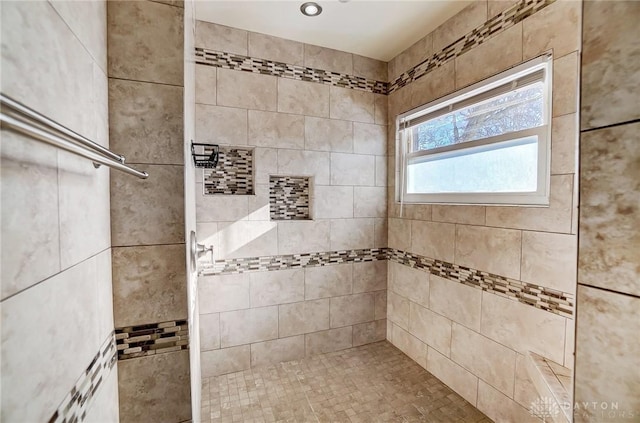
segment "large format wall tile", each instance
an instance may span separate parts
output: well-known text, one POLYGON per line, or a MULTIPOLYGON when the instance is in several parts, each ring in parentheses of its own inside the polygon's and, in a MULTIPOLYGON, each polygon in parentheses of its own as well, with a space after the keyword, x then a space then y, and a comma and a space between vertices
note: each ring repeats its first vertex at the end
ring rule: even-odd
POLYGON ((580 38, 581 12, 582 1, 558 1, 534 14, 523 22, 523 37, 524 59, 532 58, 549 50, 553 50, 554 57, 558 58, 574 51, 579 51, 581 42, 580 38))
POLYGON ((343 250, 365 248, 373 248, 374 244, 374 220, 369 218, 355 218, 353 219, 333 219, 330 221, 331 225, 330 232, 330 250, 343 250))
POLYGON ((110 148, 125 156, 127 163, 139 163, 184 164, 183 153, 184 148, 182 111, 183 107, 183 91, 182 87, 116 79, 110 78, 109 83, 109 132, 110 148))
POLYGON ((95 355, 104 339, 99 339, 98 329, 99 321, 96 311, 97 303, 96 269, 95 259, 89 259, 53 277, 22 293, 2 302, 2 322, 0 351, 2 355, 2 385, 12 389, 3 389, 0 415, 3 421, 48 421, 78 378, 86 369, 95 355), (48 354, 55 359, 55 364, 42 356, 41 345, 47 345, 48 354), (68 353, 71 345, 74 353, 68 353))
POLYGON ((216 88, 217 72, 217 68, 210 66, 196 64, 195 69, 195 100, 196 104, 204 104, 215 105, 216 103, 217 92, 216 88))
POLYGON ((426 104, 454 91, 455 89, 455 61, 450 61, 435 69, 428 74, 422 77, 413 83, 408 87, 410 91, 410 107, 416 107, 426 104))
POLYGON ((329 329, 330 325, 329 314, 330 316, 330 300, 328 298, 288 304, 279 305, 279 337, 283 337, 320 331, 329 329))
POLYGON ((331 185, 338 185, 375 186, 375 161, 374 156, 368 155, 349 154, 339 153, 331 153, 331 185))
POLYGON ((538 232, 523 231, 522 245, 521 280, 566 292, 574 293, 576 285, 577 239, 576 235, 569 235, 538 232))
POLYGON ((288 361, 304 358, 305 354, 305 341, 303 335, 295 336, 251 344, 251 367, 288 361))
POLYGON ((537 353, 558 363, 562 363, 564 359, 564 348, 565 324, 566 318, 505 298, 483 291, 482 298, 482 310, 481 333, 491 339, 524 354, 530 351, 537 353))
POLYGON ((242 30, 218 24, 196 20, 195 46, 199 48, 205 48, 210 50, 221 51, 243 55, 247 55, 248 51, 248 35, 247 31, 242 30))
POLYGON ((415 220, 411 222, 411 252, 432 258, 449 262, 453 262, 454 258, 455 232, 455 225, 451 224, 420 221, 415 220))
POLYGON ((431 347, 434 348, 446 356, 450 356, 451 332, 452 324, 450 320, 426 308, 412 302, 410 304, 409 332, 431 347))
POLYGON ((303 116, 280 113, 248 110, 248 139, 250 144, 259 146, 270 147, 300 149, 304 148, 305 142, 305 119, 303 116))
POLYGON ((430 33, 413 44, 391 60, 388 64, 388 75, 390 82, 396 78, 402 73, 407 71, 412 67, 420 63, 432 55, 433 51, 433 33, 430 33))
POLYGON ((487 2, 474 2, 448 20, 433 31, 433 51, 438 52, 444 48, 470 32, 474 29, 484 24, 487 19, 487 2))
POLYGON ((250 345, 242 345, 236 347, 226 348, 217 350, 205 351, 201 353, 201 358, 202 376, 203 378, 216 376, 229 373, 241 371, 250 368, 250 362, 251 358, 250 345))
POLYGON ((451 350, 451 359, 510 397, 513 396, 516 353, 500 344, 460 325, 453 323, 451 350))
POLYGON ((577 112, 578 103, 579 77, 580 73, 579 68, 580 65, 577 52, 574 52, 560 58, 555 59, 553 65, 553 86, 552 115, 555 117, 577 112))
POLYGON ((429 307, 430 279, 430 274, 426 272, 406 266, 390 261, 389 264, 389 277, 388 287, 397 294, 409 299, 425 307, 429 307))
MULTIPOLYGON (((248 37, 248 56, 261 58, 278 62, 294 65, 302 66, 304 63, 304 44, 299 42, 259 33, 249 32, 248 37)), ((233 52, 227 49, 217 49, 226 52, 233 52)))
POLYGON ((521 241, 522 236, 520 231, 474 226, 456 226, 456 240, 455 263, 473 268, 516 279, 520 279, 521 241))
POLYGON ((455 59, 456 88, 459 89, 465 86, 472 84, 515 65, 522 61, 522 24, 517 24, 512 27, 465 53, 455 59))
POLYGON ((357 294, 339 297, 334 297, 330 299, 330 326, 333 328, 362 323, 374 320, 374 295, 370 293, 357 294))
POLYGON ((355 153, 383 156, 387 154, 387 127, 382 125, 361 123, 354 123, 353 126, 354 150, 355 153))
POLYGON ((65 269, 89 257, 109 248, 110 244, 109 173, 104 167, 96 170, 88 160, 59 150, 58 155, 58 198, 60 237, 60 260, 61 268, 65 269), (88 202, 85 199, 94 197, 95 200, 88 202), (77 205, 83 203, 83 208, 77 205))
POLYGON ((532 416, 529 410, 510 400, 511 399, 487 383, 480 379, 478 383, 478 393, 477 408, 493 420, 497 422, 539 423, 541 421, 536 417, 532 416))
POLYGON ((362 91, 346 88, 330 86, 330 117, 336 119, 343 119, 357 122, 374 123, 374 94, 369 92, 362 91))
POLYGON ((377 291, 387 289, 387 262, 378 260, 379 261, 353 263, 353 292, 355 293, 377 291))
POLYGON ((210 314, 200 314, 199 319, 199 325, 200 347, 201 351, 211 350, 220 348, 220 313, 212 313, 210 314))
POLYGON ((454 321, 477 331, 480 329, 481 313, 482 291, 468 286, 433 275, 431 275, 430 286, 430 309, 454 321))
POLYGON ((181 351, 154 355, 133 360, 123 360, 118 362, 118 370, 120 397, 120 422, 151 423, 162 421, 180 422, 190 419, 191 413, 189 351, 181 351))
POLYGON ((199 308, 201 313, 210 313, 243 309, 249 308, 250 304, 250 278, 248 274, 236 274, 232 275, 201 276, 198 285, 199 291, 198 295, 199 303, 199 308))
POLYGON ((256 74, 224 69, 217 69, 217 104, 223 106, 235 107, 260 110, 272 111, 276 111, 277 85, 277 78, 273 76, 256 74))
POLYGON ((352 335, 353 331, 351 326, 343 327, 342 328, 332 329, 325 331, 317 332, 305 335, 305 354, 308 356, 336 351, 352 347, 352 335))
POLYGON ((301 114, 308 116, 325 117, 329 117, 330 87, 326 85, 304 81, 300 81, 284 78, 277 78, 278 90, 278 104, 277 108, 278 112, 301 114))
POLYGON ((350 218, 354 217, 354 186, 314 186, 314 194, 312 198, 312 202, 315 218, 321 219, 332 218, 350 218))
POLYGON ((1 265, 2 289, 1 295, 3 299, 44 279, 60 271, 60 237, 58 200, 57 157, 56 150, 6 131, 2 131, 0 183, 2 207, 1 224, 2 261, 1 265))
POLYGON ((185 255, 185 244, 171 245, 118 247, 113 248, 112 252, 113 270, 113 302, 115 321, 115 327, 135 326, 150 323, 186 319, 188 314, 187 309, 185 255))
POLYGON ((640 218, 640 137, 640 122, 582 133, 581 139, 581 164, 579 260, 578 282, 640 296, 640 279, 638 275, 638 263, 640 263, 640 230, 638 226, 640 218))
POLYGON ((310 267, 305 269, 305 299, 312 299, 333 297, 345 295, 352 293, 352 281, 353 265, 350 263, 331 266, 310 267))
POLYGON ((138 169, 149 172, 149 178, 145 180, 134 178, 127 174, 120 172, 113 172, 111 180, 111 208, 112 230, 112 246, 118 246, 180 243, 184 242, 184 210, 183 167, 166 165, 139 165, 138 169))
POLYGON ((427 366, 427 345, 422 342, 399 326, 394 326, 392 333, 392 343, 399 349, 415 361, 425 369, 427 366))
MULTIPOLYGON (((619 404, 617 417, 621 422, 625 419, 621 413, 637 412, 640 407, 640 379, 638 372, 640 365, 640 344, 635 341, 640 330, 640 299, 625 295, 579 285, 578 290, 578 301, 575 382, 575 401, 579 404, 584 401, 595 401, 606 404, 619 404)), ((576 415, 576 422, 597 421, 601 416, 602 410, 598 407, 582 407, 576 415)))
POLYGON ((354 128, 353 122, 342 120, 321 118, 309 117, 304 117, 305 124, 304 143, 305 148, 311 150, 342 152, 353 152, 354 128))
POLYGON ((409 326, 410 308, 410 301, 405 298, 390 291, 387 292, 387 319, 391 321, 400 327, 408 330, 409 326))
POLYGON ((304 47, 304 66, 312 68, 321 69, 332 72, 348 74, 353 74, 353 62, 352 55, 353 54, 320 46, 305 44, 304 47))
POLYGON ((478 377, 449 359, 434 349, 429 347, 427 355, 427 370, 439 379, 473 405, 476 406, 478 377))
POLYGON ((181 86, 183 82, 183 40, 184 36, 183 19, 183 9, 153 2, 107 2, 108 32, 108 58, 109 76, 115 78, 154 82, 181 86))
POLYGON ((573 207, 573 175, 555 175, 551 177, 550 198, 550 204, 549 208, 499 207, 488 207, 486 213, 486 223, 490 226, 550 232, 570 233, 573 207))
POLYGON ((271 305, 298 302, 304 300, 305 282, 304 284, 305 269, 292 269, 287 270, 264 272, 249 273, 250 283, 250 297, 251 307, 259 307, 271 305))
POLYGON ((313 183, 320 185, 328 185, 330 176, 330 156, 328 152, 321 152, 301 150, 293 150, 279 149, 277 154, 278 166, 278 173, 282 175, 303 176, 313 176, 313 183))
POLYGON ((637 71, 640 58, 640 44, 638 35, 637 22, 640 15, 640 3, 633 1, 614 2, 588 1, 584 3, 584 19, 582 60, 581 125, 583 129, 595 128, 640 118, 640 112, 637 105, 640 83, 640 72, 637 71))
POLYGON ((387 81, 387 63, 374 59, 354 54, 353 57, 353 75, 375 80, 380 81, 387 81))
POLYGON ((278 337, 278 306, 269 306, 221 313, 220 318, 220 325, 221 347, 225 348, 233 346, 274 339, 278 337))
POLYGON ((195 129, 196 141, 200 143, 210 143, 237 146, 248 144, 248 112, 244 109, 228 107, 218 107, 210 105, 196 104, 195 109, 195 115, 196 125, 195 129))
POLYGON ((330 247, 330 221, 322 220, 317 221, 282 221, 278 223, 278 248, 279 254, 295 254, 309 252, 313 252, 328 251, 330 247))

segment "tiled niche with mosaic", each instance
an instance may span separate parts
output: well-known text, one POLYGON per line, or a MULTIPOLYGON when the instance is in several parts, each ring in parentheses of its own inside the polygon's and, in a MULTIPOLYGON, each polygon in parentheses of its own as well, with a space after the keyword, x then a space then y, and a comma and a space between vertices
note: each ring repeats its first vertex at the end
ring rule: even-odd
POLYGON ((269 194, 270 220, 311 220, 310 192, 311 188, 310 176, 289 176, 269 175, 269 194))
MULTIPOLYGON (((204 179, 204 195, 254 195, 254 150, 249 148, 226 146, 219 146, 219 152, 218 165, 214 168, 207 168, 203 169, 204 179)), ((205 153, 212 151, 205 149, 205 153)))

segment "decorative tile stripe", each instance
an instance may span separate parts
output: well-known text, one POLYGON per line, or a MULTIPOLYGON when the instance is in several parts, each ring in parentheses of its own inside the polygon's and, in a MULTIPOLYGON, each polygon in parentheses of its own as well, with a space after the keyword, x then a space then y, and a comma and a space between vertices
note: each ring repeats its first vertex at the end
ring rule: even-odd
POLYGON ((105 340, 100 348, 85 371, 78 379, 69 393, 64 399, 56 411, 49 420, 49 423, 76 422, 80 422, 84 421, 87 411, 90 407, 97 392, 102 383, 111 371, 116 362, 116 348, 114 335, 112 331, 105 340))
POLYGON ((271 220, 310 220, 310 209, 309 196, 310 186, 309 177, 279 176, 269 175, 269 192, 270 214, 271 220))
MULTIPOLYGON (((230 147, 221 147, 219 149, 219 158, 218 165, 214 168, 209 168, 203 169, 204 177, 204 195, 218 194, 239 195, 251 195, 254 193, 253 180, 253 149, 230 147)), ((210 153, 211 149, 205 148, 205 154, 210 153)))
POLYGON ((185 320, 179 320, 128 327, 120 328, 115 328, 115 336, 118 354, 118 360, 122 360, 188 349, 189 338, 188 327, 188 322, 185 320))
POLYGON ((504 297, 565 317, 573 318, 574 298, 573 294, 562 292, 534 284, 518 281, 501 276, 427 257, 390 248, 388 254, 390 260, 410 267, 426 271, 432 274, 504 297))
POLYGON ((387 95, 422 77, 436 68, 459 56, 518 23, 556 1, 557 0, 523 0, 494 17, 485 22, 485 23, 441 50, 417 65, 402 74, 389 84, 387 95))
POLYGON ((334 264, 353 262, 364 262, 387 259, 387 248, 375 248, 373 249, 358 249, 286 255, 268 256, 243 258, 220 260, 215 261, 213 265, 200 267, 200 274, 205 275, 230 274, 260 271, 272 271, 293 268, 316 267, 334 264))
POLYGON ((279 62, 205 49, 200 47, 195 47, 196 64, 213 66, 226 69, 237 70, 298 80, 303 81, 320 83, 334 86, 359 90, 381 94, 387 94, 388 83, 347 74, 332 72, 319 69, 287 64, 279 62))

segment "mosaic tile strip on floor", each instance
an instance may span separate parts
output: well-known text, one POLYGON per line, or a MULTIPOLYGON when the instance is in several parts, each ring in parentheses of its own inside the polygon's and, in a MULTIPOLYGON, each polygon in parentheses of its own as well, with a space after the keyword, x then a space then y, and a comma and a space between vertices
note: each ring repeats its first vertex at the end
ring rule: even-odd
POLYGON ((486 416, 440 381, 388 342, 385 341, 341 351, 310 357, 300 360, 271 365, 203 380, 202 423, 241 422, 443 422, 491 422, 486 416))
POLYGON ((347 74, 332 72, 320 69, 306 67, 228 53, 195 47, 195 58, 196 64, 213 66, 225 69, 229 69, 293 79, 303 81, 320 83, 339 87, 360 90, 380 94, 386 94, 388 83, 347 74))
POLYGON ((118 360, 122 360, 188 349, 189 339, 188 322, 185 320, 179 320, 119 328, 115 328, 115 336, 118 354, 118 360))
POLYGON ((79 377, 74 386, 51 417, 48 423, 57 423, 80 422, 84 421, 88 410, 102 383, 108 376, 116 362, 116 348, 114 335, 112 332, 105 340, 100 348, 83 374, 79 377))

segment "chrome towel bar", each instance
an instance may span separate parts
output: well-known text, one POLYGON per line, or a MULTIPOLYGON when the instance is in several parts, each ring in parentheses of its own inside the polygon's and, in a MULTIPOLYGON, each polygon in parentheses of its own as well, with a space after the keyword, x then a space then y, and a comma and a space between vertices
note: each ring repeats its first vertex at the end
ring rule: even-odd
POLYGON ((92 160, 97 165, 104 165, 144 179, 149 176, 147 172, 137 170, 125 165, 125 157, 115 153, 30 108, 3 94, 0 94, 0 104, 2 108, 0 115, 0 121, 3 127, 29 136, 34 139, 44 142, 82 157, 92 160))

